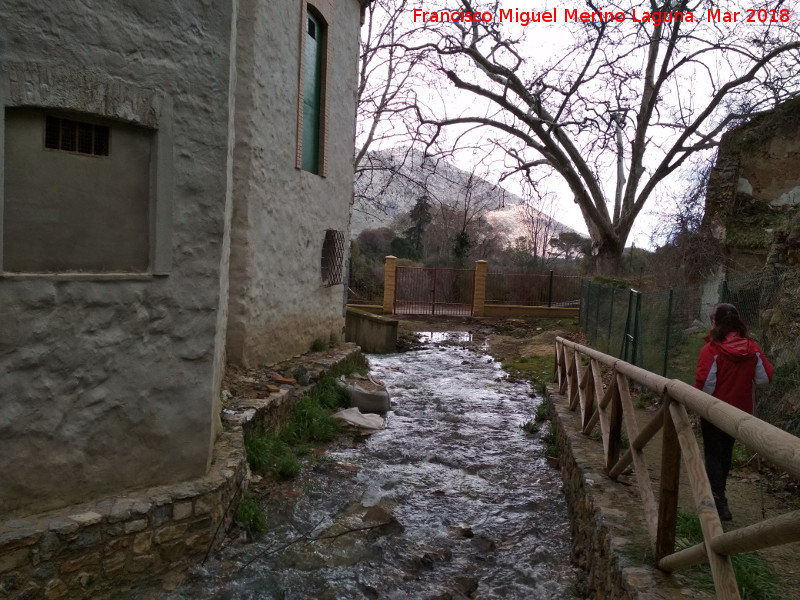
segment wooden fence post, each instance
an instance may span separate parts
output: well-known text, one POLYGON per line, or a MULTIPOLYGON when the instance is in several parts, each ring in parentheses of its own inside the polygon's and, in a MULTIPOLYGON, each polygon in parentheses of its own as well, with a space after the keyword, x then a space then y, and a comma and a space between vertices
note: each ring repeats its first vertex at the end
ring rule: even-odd
POLYGON ((677 519, 680 481, 681 450, 676 429, 669 408, 672 400, 668 394, 664 394, 663 404, 665 408, 663 420, 660 489, 658 528, 656 540, 656 561, 675 552, 676 525, 677 519))
POLYGON ((390 255, 385 258, 384 279, 383 308, 383 314, 392 314, 394 311, 394 304, 396 280, 396 257, 390 255))
POLYGON ((486 279, 487 277, 488 263, 484 260, 478 260, 475 265, 475 270, 473 296, 473 316, 480 317, 485 316, 486 279))

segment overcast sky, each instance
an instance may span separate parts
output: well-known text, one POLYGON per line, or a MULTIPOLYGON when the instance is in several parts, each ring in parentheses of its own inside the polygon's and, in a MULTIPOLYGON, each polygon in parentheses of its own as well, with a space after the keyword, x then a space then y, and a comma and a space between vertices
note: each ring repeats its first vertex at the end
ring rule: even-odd
MULTIPOLYGON (((504 26, 511 36, 523 35, 526 54, 534 60, 544 62, 563 54, 565 48, 573 42, 573 35, 576 25, 564 22, 564 10, 576 8, 580 12, 586 10, 586 4, 570 1, 502 0, 500 5, 503 10, 538 11, 556 11, 557 23, 532 23, 525 27, 517 23, 509 23, 504 26)), ((686 187, 687 184, 679 174, 662 183, 650 199, 639 217, 627 244, 635 243, 636 247, 649 247, 652 229, 659 217, 652 213, 667 210, 669 202, 658 202, 667 192, 686 187)), ((417 91, 433 106, 439 105, 439 110, 451 116, 464 112, 474 112, 479 107, 482 100, 471 94, 458 92, 453 89, 446 92, 442 98, 424 88, 417 91)), ((559 176, 554 175, 549 182, 549 187, 559 198, 555 218, 586 234, 586 227, 579 209, 573 201, 571 193, 559 176)), ((724 2, 715 2, 713 6, 723 11, 739 12, 738 21, 742 21, 747 15, 746 9, 756 4, 735 0, 724 2)), ((796 28, 800 17, 800 0, 785 0, 775 5, 788 9, 792 25, 796 28)), ((425 10, 437 10, 460 7, 458 0, 444 0, 422 5, 425 10)), ((476 156, 473 151, 461 152, 456 159, 459 167, 469 169, 476 156)), ((704 20, 708 3, 696 2, 694 15, 704 20)), ((703 80, 699 77, 693 90, 696 97, 708 92, 709 88, 703 89, 703 80)), ((481 136, 485 139, 497 136, 490 131, 485 131, 472 137, 472 142, 478 145, 481 136)), ((716 64, 706 64, 701 67, 715 74, 726 67, 716 64)), ((405 25, 414 27, 412 10, 407 10, 405 25)), ((519 193, 519 186, 511 181, 503 184, 514 193, 519 193)), ((499 179, 502 171, 499 166, 490 169, 489 175, 499 179)), ((632 27, 630 12, 625 23, 614 23, 609 26, 632 27)), ((609 169, 610 176, 606 186, 607 193, 613 187, 613 169, 609 169)), ((637 12, 639 19, 649 4, 642 3, 637 12)), ((739 25, 719 23, 718 28, 743 27, 739 25)), ((495 22, 499 15, 493 14, 495 22)))

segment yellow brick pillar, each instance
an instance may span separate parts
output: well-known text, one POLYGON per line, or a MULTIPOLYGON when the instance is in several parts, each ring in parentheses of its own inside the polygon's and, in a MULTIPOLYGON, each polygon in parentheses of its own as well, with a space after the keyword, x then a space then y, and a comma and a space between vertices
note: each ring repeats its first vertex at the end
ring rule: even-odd
POLYGON ((480 317, 486 316, 485 315, 486 281, 487 276, 488 264, 486 260, 478 260, 475 265, 475 270, 473 296, 473 316, 480 317))
POLYGON ((384 281, 383 306, 383 314, 393 314, 396 278, 396 257, 390 255, 385 258, 384 281))

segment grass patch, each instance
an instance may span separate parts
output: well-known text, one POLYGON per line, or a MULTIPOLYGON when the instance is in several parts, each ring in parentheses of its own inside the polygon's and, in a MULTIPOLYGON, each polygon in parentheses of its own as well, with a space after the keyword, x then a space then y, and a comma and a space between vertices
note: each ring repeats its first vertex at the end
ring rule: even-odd
POLYGON ((246 455, 251 469, 260 473, 273 476, 280 479, 294 478, 300 471, 300 463, 294 450, 283 440, 273 433, 269 432, 262 435, 254 436, 248 436, 245 440, 246 455))
POLYGON ((319 352, 325 350, 328 346, 328 342, 322 338, 315 338, 312 342, 309 349, 312 352, 319 352))
POLYGON ((639 386, 639 394, 635 396, 634 401, 635 408, 640 409, 646 409, 652 406, 657 399, 657 395, 655 394, 649 389, 643 386, 639 386))
POLYGON ((299 474, 301 467, 300 458, 310 454, 313 445, 332 441, 340 432, 339 424, 331 417, 331 413, 349 406, 349 399, 345 391, 337 385, 336 379, 339 375, 355 373, 366 374, 369 366, 364 354, 358 353, 339 363, 315 385, 308 395, 302 398, 296 406, 288 425, 280 431, 248 436, 245 441, 248 462, 253 470, 262 474, 280 479, 294 478, 299 474))
POLYGON ((668 370, 667 377, 678 379, 692 385, 695 380, 697 361, 700 351, 706 343, 704 338, 707 334, 706 330, 697 333, 682 335, 679 340, 677 345, 673 345, 670 351, 668 370))
POLYGON ((540 423, 533 419, 531 419, 519 425, 525 434, 530 435, 535 435, 540 431, 541 427, 540 423))
MULTIPOLYGON (((289 425, 280 432, 279 439, 292 446, 303 446, 310 442, 319 442, 324 443, 334 440, 339 431, 339 426, 331 417, 329 412, 321 402, 320 398, 310 395, 303 398, 297 405, 289 425)), ((333 398, 328 400, 332 402, 333 398)))
POLYGON ((552 405, 548 400, 544 400, 538 404, 535 410, 535 419, 540 422, 552 419, 553 414, 553 410, 552 405))
POLYGON ((517 357, 502 362, 502 366, 511 376, 522 378, 529 379, 536 392, 543 395, 547 385, 553 381, 553 355, 547 356, 517 357))
POLYGON ((359 352, 349 356, 332 367, 328 373, 331 378, 337 378, 341 375, 358 374, 366 376, 369 370, 369 364, 368 360, 363 353, 359 352))
POLYGON ((734 445, 732 453, 732 469, 741 469, 751 464, 757 458, 757 454, 744 446, 737 441, 734 445))
POLYGON ((308 399, 311 404, 318 405, 323 408, 329 410, 337 410, 347 407, 349 403, 349 399, 345 391, 337 385, 335 377, 331 375, 327 375, 320 379, 309 395, 303 400, 308 399))
POLYGON ((560 456, 560 446, 557 434, 554 426, 551 424, 546 433, 541 437, 544 447, 545 455, 551 457, 556 457, 560 456))
MULTIPOLYGON (((777 575, 770 565, 758 553, 748 553, 732 556, 731 560, 735 574, 740 594, 743 600, 777 600, 788 597, 777 575)), ((702 531, 699 519, 696 514, 680 511, 678 515, 676 529, 676 548, 680 550, 702 542, 702 531)), ((709 566, 706 564, 693 567, 681 572, 691 577, 693 585, 706 589, 713 589, 713 581, 709 566)))
POLYGON ((236 516, 236 520, 247 532, 251 538, 267 530, 266 513, 256 497, 248 492, 243 496, 238 508, 236 516))

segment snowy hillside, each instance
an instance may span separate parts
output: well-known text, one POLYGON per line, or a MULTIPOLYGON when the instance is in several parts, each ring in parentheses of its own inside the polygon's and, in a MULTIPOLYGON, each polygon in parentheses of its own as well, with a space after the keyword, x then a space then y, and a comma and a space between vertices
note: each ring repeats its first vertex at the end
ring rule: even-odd
MULTIPOLYGON (((426 194, 433 207, 447 206, 464 208, 465 201, 473 209, 485 213, 489 221, 509 232, 511 238, 524 234, 521 222, 521 210, 524 203, 522 198, 473 174, 469 173, 442 159, 424 158, 421 152, 404 147, 368 153, 361 171, 356 176, 355 199, 351 223, 351 237, 356 238, 361 231, 368 228, 389 227, 397 217, 411 210, 418 198, 426 194)), ((557 221, 552 228, 555 234, 573 229, 557 221)))

